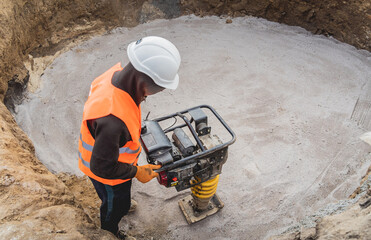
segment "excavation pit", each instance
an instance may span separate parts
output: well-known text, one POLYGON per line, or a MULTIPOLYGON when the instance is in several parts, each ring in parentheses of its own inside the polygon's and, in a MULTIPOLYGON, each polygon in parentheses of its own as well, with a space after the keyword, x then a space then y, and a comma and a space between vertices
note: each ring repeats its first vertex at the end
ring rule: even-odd
MULTIPOLYGON (((189 227, 177 205, 179 200, 190 193, 166 189, 154 180, 144 185, 134 181, 132 192, 139 205, 137 213, 126 216, 121 225, 137 236, 154 236, 160 239, 264 239, 281 232, 290 225, 326 205, 348 197, 358 185, 371 162, 370 146, 360 140, 360 136, 370 129, 370 114, 366 112, 370 103, 371 87, 371 56, 369 52, 358 50, 351 46, 323 36, 314 35, 299 27, 292 27, 252 17, 231 18, 227 23, 226 18, 214 17, 201 18, 190 15, 170 20, 157 20, 131 28, 117 28, 104 35, 95 37, 60 55, 44 72, 39 83, 30 82, 41 86, 29 93, 23 103, 15 108, 17 122, 30 138, 35 146, 37 156, 50 171, 81 175, 77 166, 77 143, 82 115, 83 105, 88 95, 91 81, 119 61, 124 67, 127 62, 126 48, 129 43, 145 36, 155 35, 167 38, 178 47, 182 58, 179 89, 172 91, 168 90, 149 97, 142 105, 142 117, 150 111, 153 118, 202 104, 212 105, 237 134, 237 142, 229 148, 229 158, 223 168, 217 191, 225 206, 219 213, 189 227)), ((139 163, 144 165, 145 159, 142 153, 139 163)))

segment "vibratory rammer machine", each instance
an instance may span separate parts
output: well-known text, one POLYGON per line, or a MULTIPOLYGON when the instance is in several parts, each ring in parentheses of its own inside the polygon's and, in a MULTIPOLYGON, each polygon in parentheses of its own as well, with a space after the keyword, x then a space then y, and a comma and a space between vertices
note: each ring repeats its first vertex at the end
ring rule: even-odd
POLYGON ((189 224, 199 221, 209 216, 218 212, 224 205, 217 195, 216 191, 220 173, 223 165, 226 161, 228 156, 228 146, 235 142, 236 138, 234 133, 217 112, 211 107, 206 105, 202 105, 179 112, 163 117, 152 120, 145 120, 142 125, 141 142, 149 164, 159 164, 163 167, 155 171, 159 173, 158 182, 166 187, 175 187, 178 192, 186 189, 191 188, 192 194, 180 200, 179 205, 186 219, 189 224), (211 134, 211 128, 208 124, 208 117, 204 110, 205 108, 211 116, 211 112, 221 124, 227 130, 231 137, 229 141, 223 143, 219 136, 211 134), (175 119, 173 126, 163 129, 160 123, 164 124, 168 120, 175 119), (183 120, 179 125, 174 126, 179 118, 183 120))

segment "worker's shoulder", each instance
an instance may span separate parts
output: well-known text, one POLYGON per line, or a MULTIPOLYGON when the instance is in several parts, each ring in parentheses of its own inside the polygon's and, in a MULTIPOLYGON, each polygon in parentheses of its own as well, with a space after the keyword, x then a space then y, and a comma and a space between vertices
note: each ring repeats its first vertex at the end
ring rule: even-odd
POLYGON ((113 131, 122 131, 126 129, 127 129, 127 127, 125 123, 119 118, 111 114, 110 115, 96 119, 95 121, 98 127, 113 131))

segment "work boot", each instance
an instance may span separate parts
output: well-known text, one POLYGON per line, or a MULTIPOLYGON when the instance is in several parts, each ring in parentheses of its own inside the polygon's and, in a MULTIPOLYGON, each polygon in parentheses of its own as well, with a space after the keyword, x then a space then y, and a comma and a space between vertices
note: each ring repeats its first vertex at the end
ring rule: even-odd
POLYGON ((134 212, 136 209, 138 205, 138 204, 135 200, 131 199, 131 205, 129 211, 129 213, 134 212))
POLYGON ((123 240, 136 240, 136 238, 129 235, 123 230, 119 230, 116 236, 118 239, 123 240))

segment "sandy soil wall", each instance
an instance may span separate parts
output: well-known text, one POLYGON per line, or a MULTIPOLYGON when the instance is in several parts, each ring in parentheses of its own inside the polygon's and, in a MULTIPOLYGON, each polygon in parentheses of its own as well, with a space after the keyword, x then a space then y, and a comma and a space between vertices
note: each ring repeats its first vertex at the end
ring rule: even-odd
POLYGON ((29 53, 35 56, 53 53, 62 48, 67 43, 73 41, 76 37, 81 36, 101 30, 120 25, 131 26, 138 24, 138 14, 144 1, 124 0, 117 0, 107 1, 97 0, 47 1, 3 0, 0 4, 0 19, 1 25, 0 32, 2 37, 0 40, 0 54, 1 58, 0 67, 0 99, 3 99, 7 89, 7 82, 10 81, 13 85, 27 80, 27 70, 23 65, 23 61, 28 58, 29 53))
MULTIPOLYGON (((49 1, 25 0, 3 0, 0 4, 0 73, 0 99, 3 100, 8 90, 8 84, 12 87, 7 95, 13 95, 22 90, 28 79, 28 72, 23 63, 31 55, 35 57, 54 53, 75 40, 117 26, 132 26, 153 18, 177 16, 178 12, 172 12, 170 16, 165 11, 161 11, 169 1, 99 0, 53 0, 49 1)), ((17 125, 10 113, 1 100, 0 108, 0 239, 9 239, 13 237, 45 239, 114 239, 110 234, 100 231, 65 184, 45 168, 34 155, 34 149, 32 143, 17 125)), ((183 13, 195 13, 200 15, 213 14, 228 14, 234 16, 249 14, 292 25, 299 25, 313 32, 329 35, 360 48, 371 50, 370 41, 370 3, 366 1, 353 2, 343 1, 275 1, 248 1, 244 0, 238 1, 202 0, 198 1, 171 1, 179 2, 183 9, 183 13)))
POLYGON ((234 17, 248 15, 264 18, 268 20, 291 25, 300 26, 316 34, 321 34, 334 37, 334 38, 359 48, 365 49, 371 51, 371 1, 351 1, 329 0, 318 1, 314 0, 293 0, 289 1, 285 0, 182 0, 181 3, 184 9, 185 13, 194 13, 198 15, 229 15, 234 17))

